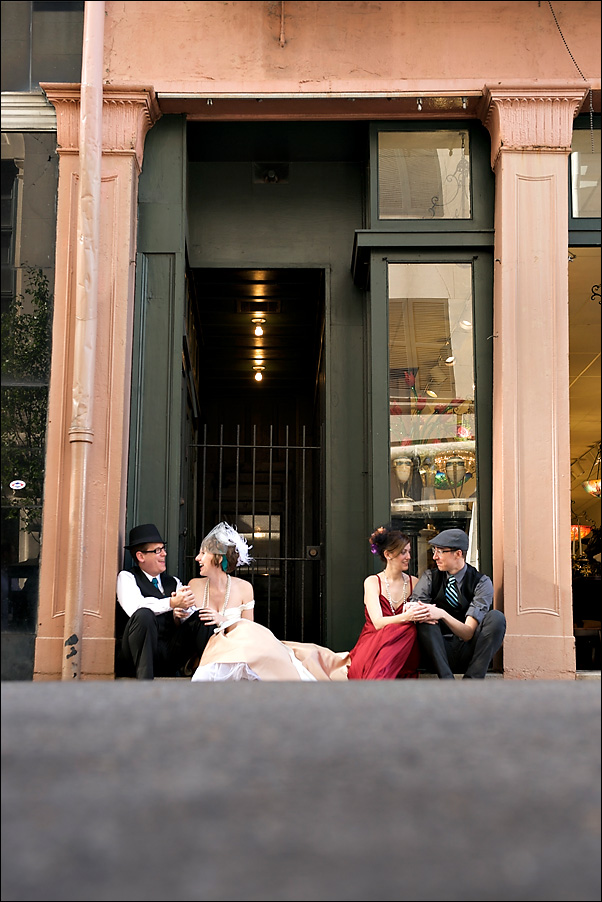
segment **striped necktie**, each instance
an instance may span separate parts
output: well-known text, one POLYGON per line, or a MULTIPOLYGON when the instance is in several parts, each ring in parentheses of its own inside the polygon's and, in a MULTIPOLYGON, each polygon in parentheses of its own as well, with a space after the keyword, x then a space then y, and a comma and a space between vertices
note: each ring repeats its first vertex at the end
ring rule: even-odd
POLYGON ((153 586, 158 589, 159 587, 158 579, 155 577, 156 578, 152 578, 151 583, 152 581, 153 586))
POLYGON ((456 578, 453 576, 449 576, 445 588, 445 599, 451 607, 460 608, 460 602, 458 588, 456 578))

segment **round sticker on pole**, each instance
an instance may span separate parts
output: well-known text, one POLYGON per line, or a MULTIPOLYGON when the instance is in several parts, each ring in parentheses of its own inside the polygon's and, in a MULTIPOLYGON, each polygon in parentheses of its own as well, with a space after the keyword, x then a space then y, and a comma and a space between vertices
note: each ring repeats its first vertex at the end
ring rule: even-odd
POLYGON ((26 485, 25 481, 17 479, 18 480, 13 480, 9 485, 11 489, 15 491, 23 489, 26 485))

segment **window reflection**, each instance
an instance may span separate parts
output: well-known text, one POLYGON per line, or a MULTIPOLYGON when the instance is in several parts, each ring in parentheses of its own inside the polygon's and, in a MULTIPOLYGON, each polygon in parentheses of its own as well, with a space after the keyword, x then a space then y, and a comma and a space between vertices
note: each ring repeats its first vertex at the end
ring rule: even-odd
POLYGON ((600 177, 601 173, 600 154, 600 129, 589 130, 583 129, 574 130, 570 157, 572 198, 572 214, 574 218, 599 218, 601 214, 601 196, 600 177))
POLYGON ((410 132, 381 131, 378 136, 378 215, 381 220, 402 219, 466 219, 471 217, 469 131, 462 131, 410 132))
POLYGON ((13 92, 35 92, 42 82, 57 82, 76 83, 81 80, 81 66, 83 31, 84 2, 71 2, 64 0, 57 2, 24 2, 17 0, 17 2, 2 2, 2 51, 1 58, 2 90, 13 92))
POLYGON ((2 631, 34 632, 37 619, 37 594, 49 373, 50 369, 55 210, 58 171, 55 134, 5 132, 2 136, 2 367, 1 409, 2 521, 2 631))
POLYGON ((457 525, 468 528, 476 498, 475 422, 472 317, 472 269, 470 264, 431 264, 389 263, 389 397, 391 465, 391 515, 414 518, 424 526, 438 531, 437 521, 452 516, 460 521, 457 525))

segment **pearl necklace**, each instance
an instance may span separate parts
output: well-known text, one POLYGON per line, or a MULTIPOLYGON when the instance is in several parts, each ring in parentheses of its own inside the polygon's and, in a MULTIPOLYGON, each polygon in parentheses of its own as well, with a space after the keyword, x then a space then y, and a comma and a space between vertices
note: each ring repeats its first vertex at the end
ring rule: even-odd
MULTIPOLYGON (((221 614, 224 614, 228 606, 230 594, 231 584, 231 578, 230 574, 227 574, 227 582, 225 594, 224 604, 222 609, 221 614)), ((204 593, 203 605, 205 608, 209 608, 209 579, 207 579, 205 588, 204 593)))
POLYGON ((402 599, 394 604, 391 594, 390 584, 387 577, 383 571, 383 579, 384 581, 387 599, 393 613, 396 614, 400 607, 402 607, 406 600, 410 580, 404 573, 403 577, 404 582, 402 599))

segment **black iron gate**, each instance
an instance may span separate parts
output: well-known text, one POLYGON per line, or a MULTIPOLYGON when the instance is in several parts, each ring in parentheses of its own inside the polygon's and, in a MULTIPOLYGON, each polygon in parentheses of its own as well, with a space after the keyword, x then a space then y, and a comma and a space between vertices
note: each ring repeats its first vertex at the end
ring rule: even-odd
MULTIPOLYGON (((269 628, 281 639, 318 642, 323 640, 322 506, 321 473, 321 445, 310 442, 305 425, 292 439, 288 426, 220 426, 213 429, 206 424, 200 431, 199 442, 190 445, 191 471, 196 482, 196 535, 202 539, 218 522, 225 521, 235 526, 252 547, 252 564, 238 570, 237 575, 250 580, 254 587, 256 620, 269 628)), ((189 561, 188 572, 195 572, 194 561, 189 561)))

